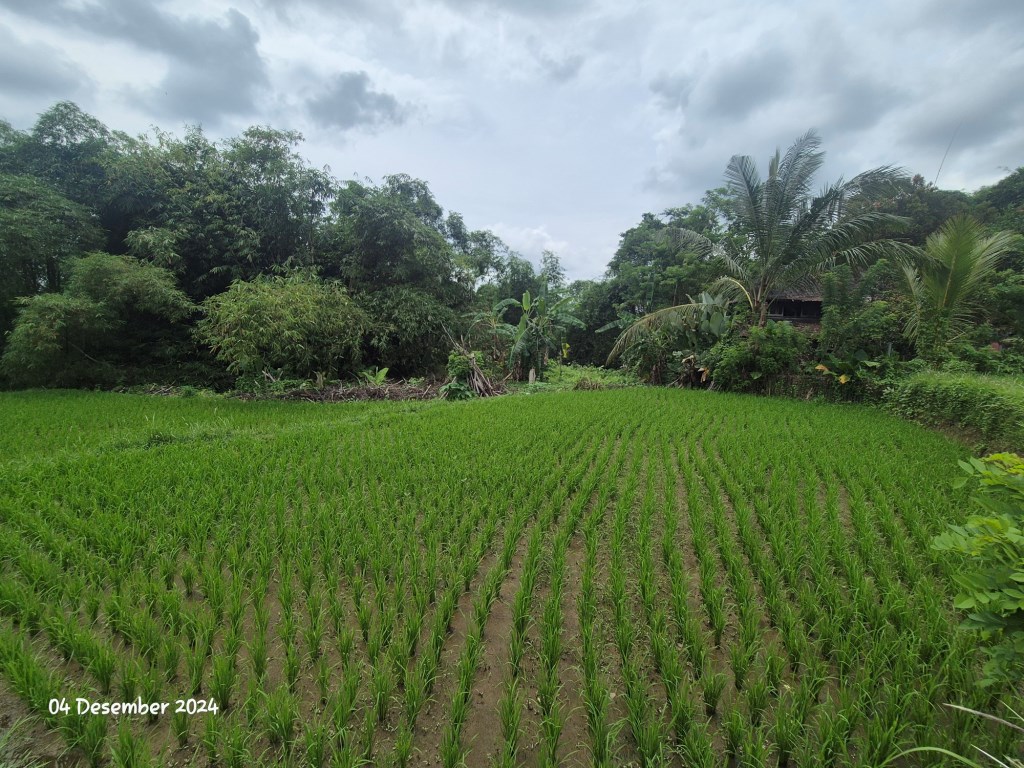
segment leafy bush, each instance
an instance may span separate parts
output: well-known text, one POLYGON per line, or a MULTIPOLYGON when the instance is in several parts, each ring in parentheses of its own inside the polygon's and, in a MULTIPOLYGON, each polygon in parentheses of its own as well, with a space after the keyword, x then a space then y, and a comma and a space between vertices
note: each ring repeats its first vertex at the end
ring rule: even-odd
POLYGON ((449 400, 466 400, 475 397, 473 390, 465 383, 459 380, 453 380, 441 386, 438 391, 441 396, 449 400))
POLYGON ((279 378, 310 379, 318 372, 337 375, 353 369, 359 358, 361 338, 366 326, 365 314, 350 300, 341 283, 323 281, 311 273, 298 272, 287 276, 259 277, 249 282, 235 281, 229 290, 204 301, 205 316, 197 328, 199 337, 213 349, 218 358, 226 362, 230 371, 248 383, 258 382, 265 371, 279 378))
POLYGON ((159 362, 160 350, 182 340, 175 335, 184 335, 183 327, 175 324, 185 319, 195 308, 175 286, 173 276, 165 269, 127 257, 96 252, 71 262, 69 277, 64 292, 42 294, 20 300, 21 309, 3 355, 2 370, 7 379, 16 386, 108 386, 120 383, 122 371, 129 366, 139 367, 159 362))
POLYGON ((959 463, 968 476, 960 482, 975 481, 977 490, 971 499, 982 512, 969 518, 963 526, 951 525, 948 531, 934 538, 933 549, 963 554, 969 568, 956 578, 962 592, 956 597, 956 607, 970 612, 962 626, 978 633, 987 644, 985 650, 989 658, 985 665, 982 686, 999 682, 1014 682, 1024 678, 1024 459, 1015 454, 995 454, 980 460, 959 463))
POLYGON ((809 345, 808 338, 788 323, 768 321, 764 327, 755 326, 748 329, 747 335, 732 335, 715 345, 706 355, 705 364, 710 369, 713 383, 722 389, 741 392, 771 392, 776 385, 785 382, 799 372, 799 364, 809 345))
POLYGON ((450 346, 448 329, 457 327, 459 317, 452 309, 430 294, 409 287, 393 287, 358 296, 358 301, 368 318, 366 351, 372 361, 383 367, 388 367, 397 376, 431 373, 444 366, 445 355, 450 346))
POLYGON ((1024 386, 1014 379, 974 374, 964 374, 924 371, 904 379, 886 392, 884 401, 887 408, 898 415, 934 426, 954 426, 977 431, 983 439, 995 445, 1024 446, 1024 386))

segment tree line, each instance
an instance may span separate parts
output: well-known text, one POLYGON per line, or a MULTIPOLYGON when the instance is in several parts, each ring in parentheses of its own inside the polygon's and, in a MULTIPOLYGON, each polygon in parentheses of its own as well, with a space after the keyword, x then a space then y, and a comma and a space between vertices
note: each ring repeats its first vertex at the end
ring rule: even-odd
MULTIPOLYGON (((340 180, 301 157, 299 133, 255 125, 236 137, 213 142, 198 128, 137 138, 109 128, 68 101, 51 106, 27 132, 0 121, 0 373, 6 386, 108 386, 155 382, 227 387, 284 379, 341 379, 370 367, 404 377, 441 374, 454 348, 479 350, 479 358, 495 375, 540 376, 552 358, 587 364, 624 364, 650 381, 678 380, 700 368, 695 361, 745 324, 762 326, 774 291, 812 278, 839 314, 823 325, 824 352, 878 358, 881 344, 907 358, 918 353, 904 332, 930 283, 927 271, 918 273, 918 295, 904 288, 906 261, 871 243, 884 242, 922 249, 949 219, 969 215, 979 238, 1024 230, 1024 169, 975 194, 943 191, 919 178, 892 173, 868 174, 814 196, 807 185, 821 161, 816 137, 808 133, 796 154, 776 155, 763 181, 752 165, 729 166, 726 187, 708 191, 700 202, 645 216, 623 236, 602 280, 568 282, 556 254, 546 253, 538 268, 488 231, 470 229, 459 214, 443 209, 425 182, 399 173, 380 180, 340 180), (757 240, 758 202, 753 193, 771 186, 789 173, 792 209, 779 215, 773 238, 789 231, 791 253, 757 240), (813 231, 796 237, 793 222, 814 213, 813 231), (775 267, 790 271, 771 285, 763 279, 775 267)), ((1024 258, 1018 245, 1010 242, 970 290, 970 308, 985 307, 982 320, 964 332, 960 324, 929 352, 936 359, 962 343, 979 350, 995 341, 1012 352, 1024 326, 1024 258)))

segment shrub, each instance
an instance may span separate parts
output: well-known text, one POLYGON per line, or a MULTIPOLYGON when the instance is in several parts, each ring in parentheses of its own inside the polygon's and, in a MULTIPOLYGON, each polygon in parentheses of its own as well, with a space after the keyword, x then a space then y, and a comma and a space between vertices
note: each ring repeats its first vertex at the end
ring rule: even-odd
POLYGON ((47 293, 19 300, 21 308, 2 360, 3 373, 14 386, 111 386, 122 380, 119 370, 129 366, 143 368, 159 364, 165 351, 174 348, 184 334, 182 323, 194 309, 184 294, 175 287, 173 276, 165 269, 124 256, 95 252, 70 263, 70 274, 63 293, 47 293))
POLYGON ((713 383, 722 389, 743 392, 771 392, 777 384, 784 383, 799 371, 799 362, 809 346, 807 337, 788 323, 769 321, 764 327, 750 327, 746 336, 733 335, 715 345, 706 355, 705 364, 710 369, 713 383))
POLYGON ((235 281, 227 292, 209 298, 204 304, 206 315, 196 328, 199 336, 240 380, 258 381, 265 370, 279 378, 311 379, 319 372, 335 377, 354 368, 359 359, 360 341, 366 326, 365 314, 351 301, 341 283, 324 281, 309 272, 297 272, 287 276, 259 277, 250 282, 235 281))
POLYGON ((956 552, 964 556, 968 568, 956 578, 961 590, 956 599, 956 607, 970 612, 962 627, 978 633, 987 644, 987 660, 981 685, 1018 681, 1024 677, 1024 459, 1015 454, 997 454, 960 463, 967 475, 977 486, 972 500, 982 513, 970 517, 963 526, 951 525, 948 531, 934 538, 933 548, 940 551, 956 552))
POLYGON ((998 445, 1019 446, 1024 444, 1024 387, 1013 379, 973 374, 962 374, 925 371, 913 375, 898 383, 886 392, 884 400, 887 408, 898 415, 932 426, 953 426, 977 431, 985 441, 998 445))

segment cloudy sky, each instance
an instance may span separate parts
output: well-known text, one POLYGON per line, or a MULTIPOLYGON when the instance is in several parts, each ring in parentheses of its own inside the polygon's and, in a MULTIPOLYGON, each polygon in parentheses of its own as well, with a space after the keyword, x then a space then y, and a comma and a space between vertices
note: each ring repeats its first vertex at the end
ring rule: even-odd
POLYGON ((1024 0, 896 0, 885 2, 723 0, 712 4, 649 0, 178 0, 0 0, 0 117, 23 129, 56 100, 71 99, 113 128, 140 134, 154 125, 179 133, 185 124, 200 124, 214 138, 234 135, 253 123, 300 130, 307 139, 302 153, 340 178, 406 173, 427 180, 442 206, 462 213, 470 227, 491 229, 535 262, 545 247, 557 251, 572 277, 598 277, 615 249, 620 234, 644 214, 698 200, 705 189, 719 185, 731 154, 752 154, 763 168, 770 154, 812 127, 820 132, 828 155, 821 182, 891 162, 932 180, 952 139, 938 185, 967 191, 997 180, 1024 161, 1024 0))

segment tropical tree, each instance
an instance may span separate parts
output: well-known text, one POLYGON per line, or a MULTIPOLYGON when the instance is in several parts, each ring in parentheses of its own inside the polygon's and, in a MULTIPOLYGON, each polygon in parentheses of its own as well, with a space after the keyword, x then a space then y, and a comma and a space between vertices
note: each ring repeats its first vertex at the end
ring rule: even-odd
POLYGON ((62 292, 47 292, 19 299, 19 313, 0 363, 0 371, 17 386, 78 386, 109 385, 131 379, 130 371, 154 371, 175 355, 186 331, 185 323, 195 308, 176 286, 169 270, 125 256, 96 252, 69 261, 67 280, 62 292))
POLYGON ((916 249, 917 264, 904 266, 908 292, 914 305, 905 329, 906 336, 915 342, 919 354, 927 358, 965 332, 981 310, 982 288, 996 273, 1001 260, 1020 246, 1020 236, 1008 231, 1001 231, 986 237, 983 227, 972 218, 962 215, 951 218, 935 233, 928 237, 924 249, 916 249))
MULTIPOLYGON (((886 231, 904 225, 903 217, 871 210, 852 213, 846 207, 852 197, 870 198, 902 178, 902 172, 886 165, 860 174, 849 180, 830 183, 815 196, 810 186, 824 159, 820 138, 811 130, 796 140, 783 156, 778 149, 769 162, 767 179, 762 179, 751 156, 734 156, 727 165, 725 193, 721 201, 730 223, 731 236, 717 244, 704 235, 685 228, 666 228, 661 236, 671 240, 680 251, 690 251, 707 260, 719 255, 730 274, 717 279, 708 290, 713 293, 725 292, 746 303, 760 327, 766 325, 770 303, 783 291, 802 287, 837 262, 866 263, 882 255, 905 252, 907 246, 881 237, 886 231)), ((623 338, 635 337, 636 333, 691 316, 699 310, 693 302, 652 312, 637 321, 639 327, 627 329, 623 338)))

